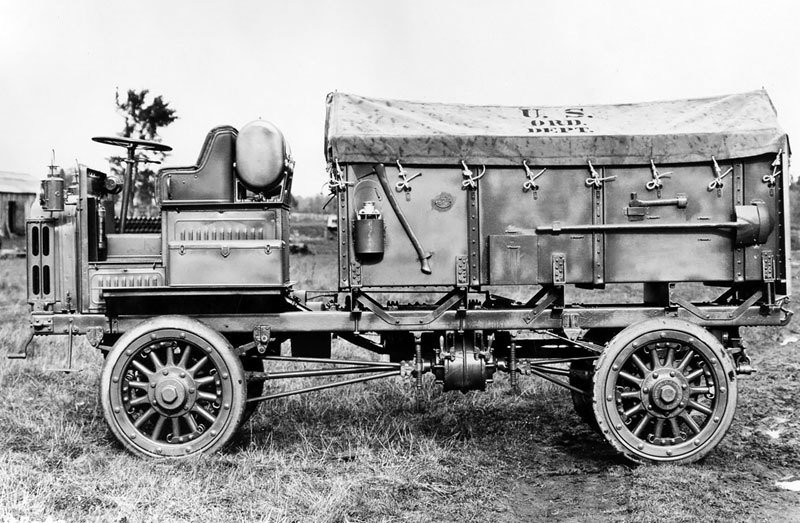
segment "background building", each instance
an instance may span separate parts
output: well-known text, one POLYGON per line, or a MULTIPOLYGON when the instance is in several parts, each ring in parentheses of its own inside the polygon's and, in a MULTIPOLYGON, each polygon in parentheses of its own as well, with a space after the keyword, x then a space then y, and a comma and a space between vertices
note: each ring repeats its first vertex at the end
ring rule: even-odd
POLYGON ((0 171, 0 237, 6 238, 25 234, 25 222, 31 204, 38 193, 39 180, 27 174, 0 171))

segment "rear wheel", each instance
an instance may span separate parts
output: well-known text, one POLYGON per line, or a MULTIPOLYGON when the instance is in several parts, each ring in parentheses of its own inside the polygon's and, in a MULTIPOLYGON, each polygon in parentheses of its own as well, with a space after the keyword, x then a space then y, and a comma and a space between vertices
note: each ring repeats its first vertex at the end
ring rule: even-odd
POLYGON ((141 455, 179 457, 215 451, 228 443, 240 425, 244 413, 247 391, 242 363, 227 340, 214 330, 195 320, 178 316, 166 316, 146 321, 123 335, 109 353, 101 377, 101 402, 106 420, 113 434, 130 451, 141 455))
POLYGON ((575 391, 570 391, 574 409, 578 416, 592 428, 598 431, 598 426, 594 414, 592 398, 592 390, 594 370, 594 360, 575 360, 570 363, 569 376, 569 384, 585 392, 585 395, 575 391))
POLYGON ((709 453, 724 437, 733 419, 737 400, 737 387, 734 363, 722 344, 704 328, 685 321, 674 319, 655 319, 645 321, 625 329, 612 339, 598 361, 594 378, 594 410, 601 432, 612 445, 629 459, 639 462, 694 462, 709 453))
MULTIPOLYGON (((569 376, 569 384, 585 392, 584 394, 574 391, 570 391, 574 409, 578 416, 594 430, 599 431, 593 408, 593 381, 596 358, 575 360, 570 363, 569 376)), ((590 329, 582 339, 585 341, 599 345, 604 345, 618 333, 618 329, 590 329)))

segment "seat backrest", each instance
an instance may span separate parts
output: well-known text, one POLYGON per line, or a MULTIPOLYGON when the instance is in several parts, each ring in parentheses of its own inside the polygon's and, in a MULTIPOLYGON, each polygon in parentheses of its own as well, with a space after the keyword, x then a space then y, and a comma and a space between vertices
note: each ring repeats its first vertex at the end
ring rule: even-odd
POLYGON ((220 126, 211 130, 206 137, 196 165, 187 167, 172 167, 161 169, 157 176, 159 203, 174 201, 209 202, 230 202, 234 201, 235 181, 235 146, 238 132, 233 126, 220 126))

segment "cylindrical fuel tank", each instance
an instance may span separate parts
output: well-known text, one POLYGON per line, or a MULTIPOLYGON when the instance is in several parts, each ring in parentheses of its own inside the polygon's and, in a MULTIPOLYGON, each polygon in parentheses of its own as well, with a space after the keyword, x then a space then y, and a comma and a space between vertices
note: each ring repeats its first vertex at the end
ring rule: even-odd
POLYGON ((266 121, 259 120, 246 124, 239 132, 236 142, 236 165, 237 175, 241 183, 250 190, 258 192, 263 192, 273 188, 280 184, 287 170, 289 150, 281 131, 274 125, 266 121))

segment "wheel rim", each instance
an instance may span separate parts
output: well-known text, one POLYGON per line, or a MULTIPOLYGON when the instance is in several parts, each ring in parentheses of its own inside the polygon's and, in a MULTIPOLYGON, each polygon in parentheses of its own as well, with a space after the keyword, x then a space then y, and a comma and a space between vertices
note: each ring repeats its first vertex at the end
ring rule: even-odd
POLYGON ((637 457, 655 461, 678 461, 707 452, 720 441, 731 421, 735 407, 735 385, 730 382, 724 354, 708 343, 689 333, 677 330, 660 330, 641 335, 625 344, 615 355, 611 354, 602 385, 602 405, 601 414, 606 420, 605 433, 623 445, 625 450, 637 457))
POLYGON ((202 451, 215 444, 223 432, 235 419, 234 399, 235 377, 222 355, 206 340, 195 334, 177 329, 159 329, 142 336, 130 343, 112 367, 109 399, 114 421, 129 444, 148 454, 170 456, 180 456, 202 451))

